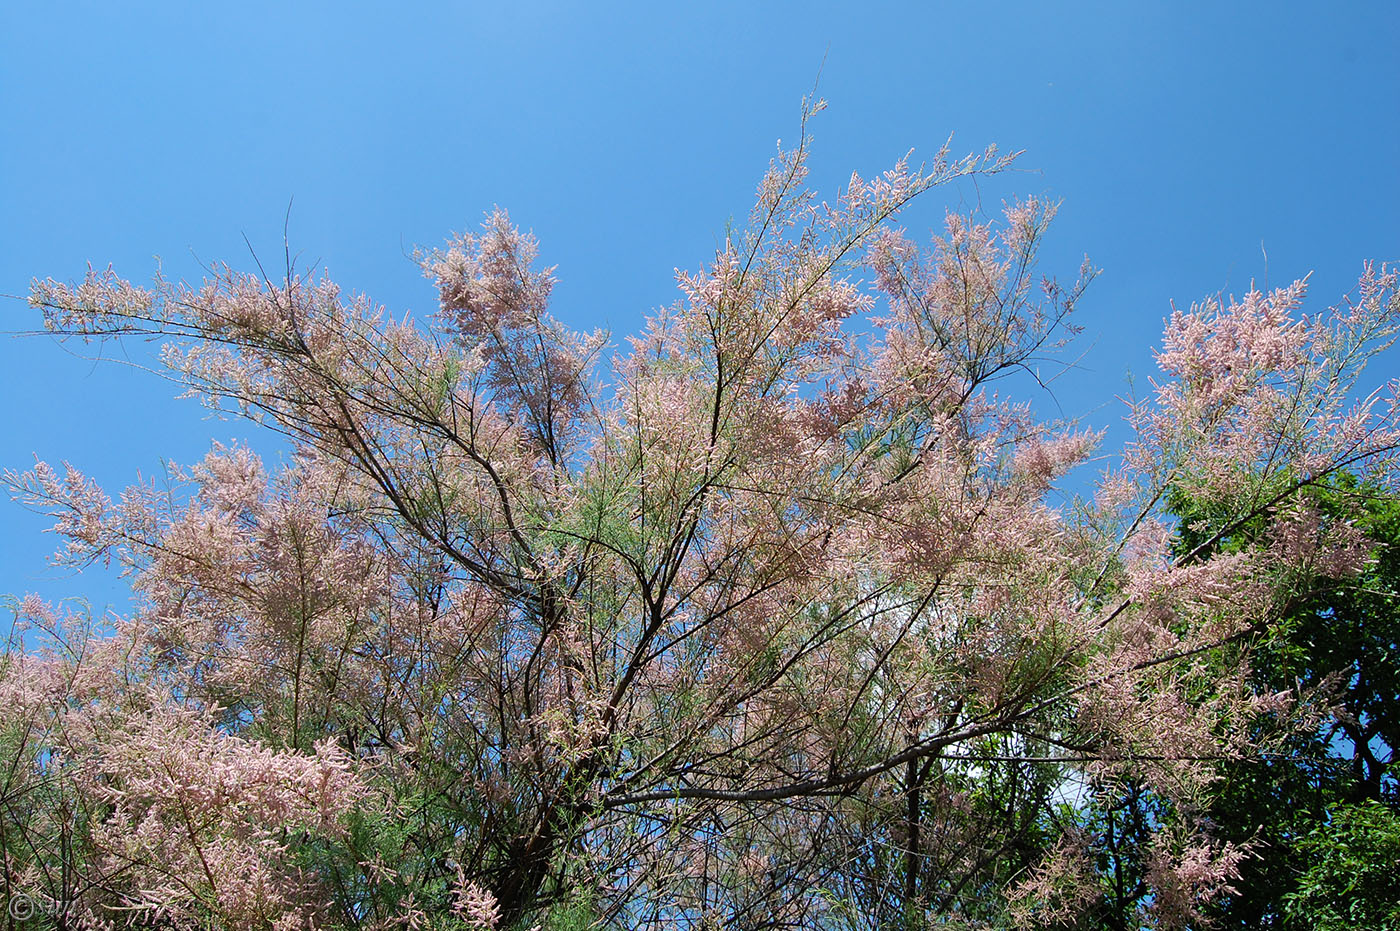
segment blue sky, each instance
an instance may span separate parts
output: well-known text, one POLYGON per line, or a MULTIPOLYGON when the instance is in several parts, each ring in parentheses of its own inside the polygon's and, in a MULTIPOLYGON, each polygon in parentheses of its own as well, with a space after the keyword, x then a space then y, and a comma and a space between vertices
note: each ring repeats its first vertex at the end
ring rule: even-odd
MULTIPOLYGON (((544 262, 558 265, 554 312, 576 328, 607 327, 620 339, 675 296, 674 271, 706 261, 730 216, 741 217, 778 138, 794 137, 800 103, 825 59, 820 90, 831 106, 814 123, 814 184, 831 196, 850 171, 878 172, 911 148, 930 155, 951 132, 955 149, 1024 148, 1020 172, 926 200, 905 220, 912 233, 932 228, 945 211, 1025 193, 1064 200, 1044 266, 1070 277, 1085 253, 1103 272, 1081 307, 1083 363, 1055 389, 1063 412, 1109 426, 1119 421, 1127 371, 1144 380, 1168 304, 1312 274, 1314 306, 1327 305, 1353 284, 1364 259, 1400 259, 1400 22, 1391 3, 749 3, 692 4, 5 3, 0 20, 0 294, 25 294, 32 276, 80 277, 88 262, 145 281, 160 257, 168 277, 199 277, 201 260, 252 266, 244 235, 262 255, 278 256, 288 201, 293 248, 394 311, 431 309, 433 295, 408 254, 475 225, 497 203, 540 238, 544 262)), ((210 420, 196 401, 174 401, 175 386, 128 366, 94 363, 43 338, 0 338, 0 468, 67 459, 116 491, 140 474, 200 458, 212 441, 244 437, 277 448, 242 423, 210 420)), ((106 577, 70 578, 44 566, 54 543, 42 519, 0 500, 0 591, 124 604, 122 585, 106 577)), ((38 319, 20 300, 0 300, 0 332, 32 329, 38 319)))

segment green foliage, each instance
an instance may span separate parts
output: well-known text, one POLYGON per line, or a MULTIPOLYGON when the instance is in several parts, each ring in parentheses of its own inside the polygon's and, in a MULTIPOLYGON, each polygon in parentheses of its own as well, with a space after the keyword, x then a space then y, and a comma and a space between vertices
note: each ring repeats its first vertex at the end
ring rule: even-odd
MULTIPOLYGON (((1291 691, 1312 698, 1313 704, 1332 703, 1332 709, 1312 732, 1280 735, 1261 721, 1257 738, 1273 742, 1268 753, 1225 767, 1218 798, 1210 810, 1224 835, 1254 843, 1259 856, 1243 863, 1238 894, 1222 902, 1215 916, 1227 926, 1246 928, 1279 925, 1280 903, 1299 895, 1323 838, 1349 822, 1352 805, 1388 806, 1393 818, 1397 801, 1392 763, 1395 747, 1400 745, 1400 662, 1395 651, 1400 629, 1400 501, 1345 476, 1316 490, 1312 498, 1327 521, 1349 516, 1376 545, 1373 563, 1356 579, 1323 580, 1294 600, 1295 608, 1258 641, 1251 658, 1254 686, 1261 691, 1291 691)), ((1344 915, 1364 905, 1342 885, 1318 885, 1307 900, 1320 910, 1323 895, 1335 896, 1327 908, 1344 915)))
POLYGON ((1397 879, 1397 867, 1400 863, 1400 817, 1389 807, 1373 800, 1356 805, 1340 805, 1333 809, 1327 822, 1315 826, 1297 845, 1306 867, 1298 878, 1295 890, 1283 898, 1283 909, 1287 928, 1302 931, 1397 931, 1400 927, 1400 883, 1397 879))
MULTIPOLYGON (((1196 659, 1198 666, 1222 673, 1247 663, 1249 688, 1258 695, 1289 694, 1296 700, 1291 712, 1268 713, 1246 723, 1251 754, 1217 764, 1218 778, 1202 810, 1214 839, 1248 847, 1254 854, 1242 861, 1234 892, 1206 906, 1204 916, 1219 928, 1393 928, 1397 895, 1395 833, 1400 802, 1393 761, 1400 734, 1400 518, 1400 498, 1345 474, 1308 488, 1304 501, 1317 509, 1323 530, 1345 520, 1361 531, 1374 547, 1363 573, 1350 578, 1300 577, 1279 580, 1288 586, 1285 613, 1244 641, 1223 645, 1196 659)), ((1130 784, 1101 787, 1079 818, 1097 840, 1098 868, 1105 890, 1095 922, 1118 927, 1149 892, 1144 879, 1149 833, 1179 815, 1177 804, 1130 784)), ((1177 488, 1170 503, 1180 520, 1175 549, 1179 556, 1240 552, 1260 542, 1270 523, 1266 512, 1241 522, 1230 503, 1196 499, 1177 488)), ((1212 692, 1193 687, 1192 701, 1209 702, 1212 692)))
POLYGON ((585 891, 576 889, 564 901, 549 908, 541 921, 538 917, 522 920, 514 931, 531 931, 536 928, 540 931, 586 931, 594 927, 599 918, 598 912, 592 895, 585 891))

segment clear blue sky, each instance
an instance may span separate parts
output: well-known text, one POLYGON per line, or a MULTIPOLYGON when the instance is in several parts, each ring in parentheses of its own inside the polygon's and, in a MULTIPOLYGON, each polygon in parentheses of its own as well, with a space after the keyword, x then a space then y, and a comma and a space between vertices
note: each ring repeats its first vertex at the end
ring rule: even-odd
MULTIPOLYGON (((1353 283, 1364 258, 1400 259, 1400 28, 1394 3, 775 3, 712 1, 698 4, 4 3, 0 24, 0 293, 23 295, 32 276, 78 277, 90 261, 145 281, 159 254, 169 277, 198 277, 200 260, 251 266, 243 237, 275 257, 289 198, 293 247, 393 310, 430 309, 433 295, 407 254, 477 222, 496 203, 539 236, 545 261, 559 265, 554 311, 569 324, 633 333, 649 311, 675 298, 673 270, 707 260, 729 216, 741 217, 778 138, 793 137, 800 103, 826 55, 821 91, 831 106, 815 123, 815 182, 830 195, 852 169, 875 173, 911 148, 931 154, 951 131, 955 148, 1025 148, 1021 174, 925 202, 907 223, 917 233, 937 224, 944 209, 1019 193, 1064 199, 1046 266, 1071 275, 1086 252, 1103 273, 1083 306, 1085 364, 1056 390, 1066 414, 1119 423, 1125 372, 1152 374, 1150 351, 1170 304, 1313 273, 1314 300, 1324 306, 1353 283)), ((94 365, 46 340, 0 337, 0 467, 68 459, 115 491, 166 458, 191 463, 216 439, 255 435, 242 423, 209 420, 196 401, 175 401, 170 383, 117 365, 94 365)), ((122 587, 108 579, 68 579, 44 567, 54 543, 41 519, 0 501, 0 592, 82 596, 122 606, 122 587)), ((29 330, 38 319, 20 301, 1 301, 0 331, 29 330)))

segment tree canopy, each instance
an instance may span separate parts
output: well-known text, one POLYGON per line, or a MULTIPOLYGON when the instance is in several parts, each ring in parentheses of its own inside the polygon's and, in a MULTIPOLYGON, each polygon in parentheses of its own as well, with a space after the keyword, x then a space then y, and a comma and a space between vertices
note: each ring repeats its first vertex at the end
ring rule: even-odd
MULTIPOLYGON (((1300 316, 1307 284, 1206 301, 1168 318, 1151 393, 1128 406, 1132 436, 1089 491, 1074 495, 1063 477, 1095 455, 1102 432, 1040 420, 1024 390, 1062 351, 1092 267, 1062 281, 1036 268, 1055 205, 1013 201, 998 219, 953 213, 926 246, 895 225, 902 207, 956 179, 1003 171, 1013 159, 996 151, 897 165, 823 202, 805 184, 809 153, 804 133, 763 175, 751 214, 704 268, 678 276, 681 298, 622 344, 569 329, 548 311, 553 274, 505 212, 418 258, 440 300, 431 316, 398 319, 287 262, 279 277, 218 267, 205 282, 135 285, 109 271, 35 283, 30 300, 59 339, 160 339, 171 374, 212 406, 283 433, 295 456, 272 470, 248 447, 215 447, 204 460, 112 497, 68 464, 9 474, 14 495, 54 517, 64 565, 111 561, 129 573, 138 608, 101 620, 31 596, 16 607, 21 629, 0 665, 0 841, 4 894, 69 927, 288 928, 867 928, 1075 923, 1102 897, 1101 839, 1131 837, 1141 867, 1133 920, 1186 927, 1234 890, 1251 851, 1208 817, 1223 763, 1249 756, 1261 718, 1304 722, 1327 687, 1286 653, 1309 623, 1349 623, 1299 606, 1323 581, 1357 579, 1373 558, 1362 508, 1314 494, 1348 472, 1393 488, 1400 427, 1397 387, 1364 381, 1365 365, 1400 333, 1395 273, 1372 265, 1340 305, 1300 316), (1088 787, 1138 793, 1132 832, 1094 823, 1118 811, 1081 800, 1088 787), (1249 644, 1280 629, 1268 657, 1256 672, 1249 644)), ((1321 864, 1288 907, 1305 911, 1333 878, 1321 864)), ((1338 728, 1387 728, 1385 714, 1359 707, 1338 728)))

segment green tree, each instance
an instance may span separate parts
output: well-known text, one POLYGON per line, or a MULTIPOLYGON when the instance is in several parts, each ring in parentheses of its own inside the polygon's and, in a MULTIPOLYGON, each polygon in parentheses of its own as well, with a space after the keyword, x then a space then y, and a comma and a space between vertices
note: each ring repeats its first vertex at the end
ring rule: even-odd
MULTIPOLYGON (((1245 928, 1392 927, 1400 893, 1394 880, 1396 812, 1400 809, 1394 753, 1400 731, 1400 658, 1400 496, 1344 473, 1311 485, 1305 497, 1321 528, 1348 523, 1368 539, 1372 555, 1361 575, 1331 577, 1321 565, 1314 576, 1293 578, 1295 589, 1279 617, 1213 652, 1207 661, 1219 671, 1245 665, 1248 688, 1257 695, 1289 695, 1290 708, 1259 715, 1248 727, 1249 744, 1241 755, 1218 763, 1218 779, 1209 795, 1195 803, 1214 840, 1250 849, 1229 892, 1203 908, 1201 918, 1221 928, 1245 928)), ((1193 805, 1161 797, 1132 779, 1097 784, 1092 802, 1077 813, 1092 839, 1101 891, 1085 914, 1093 927, 1128 927, 1151 895, 1148 879, 1151 835, 1182 818, 1193 805)), ((1178 488, 1171 503, 1179 519, 1176 552, 1201 557, 1241 552, 1269 533, 1262 515, 1224 536, 1209 532, 1239 503, 1196 498, 1178 488)), ((1194 696, 1202 704, 1216 698, 1209 691, 1194 696)))
MULTIPOLYGON (((1344 833, 1358 823, 1355 805, 1388 806, 1393 820, 1397 802, 1393 752, 1400 743, 1400 663, 1396 651, 1400 628, 1400 498, 1345 477, 1317 489, 1312 498, 1326 520, 1339 520, 1347 513, 1375 545, 1373 560, 1362 575, 1344 580, 1324 580, 1296 602, 1295 608, 1258 640, 1251 657, 1253 685, 1261 691, 1301 693, 1328 707, 1315 729, 1274 736, 1263 721, 1259 735, 1266 751, 1224 767, 1222 787, 1209 812, 1225 837, 1255 841, 1257 856, 1242 864, 1237 893, 1217 903, 1214 916, 1226 927, 1318 927, 1281 903, 1301 894, 1330 836, 1345 845, 1344 833)), ((1400 898, 1393 882, 1386 886, 1313 885, 1305 900, 1318 909, 1329 894, 1328 907, 1349 915, 1368 896, 1388 895, 1392 907, 1400 898)))
POLYGON ((1330 812, 1328 821, 1317 825, 1296 845, 1308 864, 1297 879, 1295 889, 1284 897, 1283 910, 1286 926, 1324 931, 1344 929, 1351 931, 1393 931, 1400 928, 1400 895, 1397 891, 1395 870, 1400 860, 1400 818, 1392 808, 1370 799, 1362 803, 1339 805, 1330 812))

